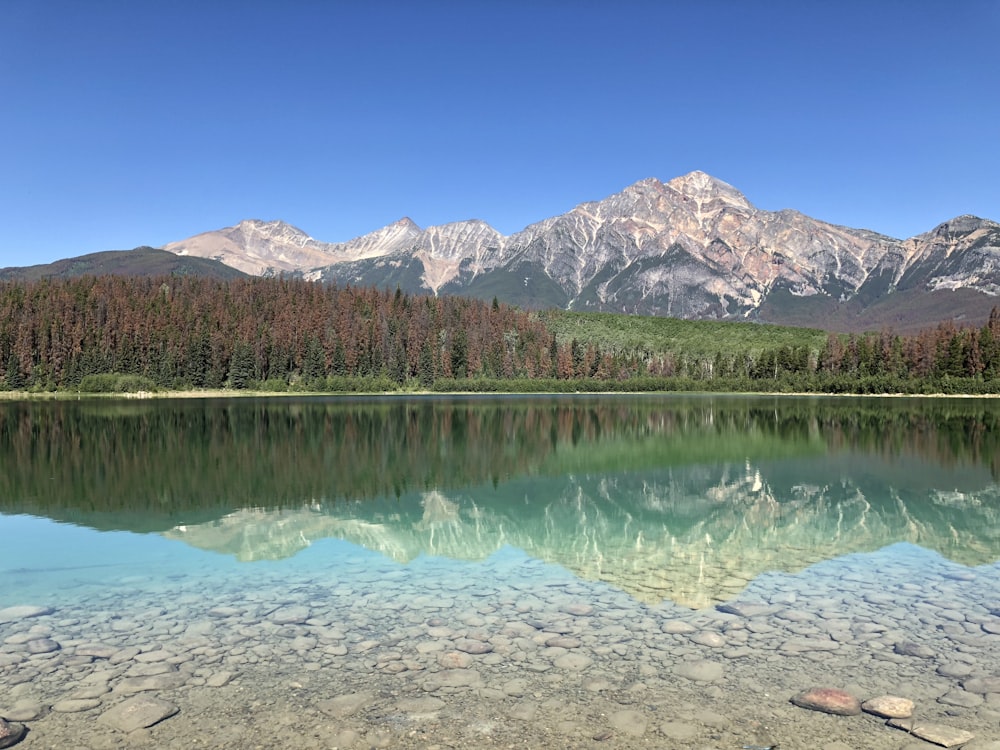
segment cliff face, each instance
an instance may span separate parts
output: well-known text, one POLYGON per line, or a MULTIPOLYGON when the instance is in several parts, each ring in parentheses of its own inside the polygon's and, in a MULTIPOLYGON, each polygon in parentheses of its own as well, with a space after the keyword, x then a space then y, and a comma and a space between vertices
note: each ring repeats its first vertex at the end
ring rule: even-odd
POLYGON ((600 201, 586 203, 506 237, 482 221, 472 220, 421 229, 407 218, 346 243, 323 243, 282 222, 243 221, 239 225, 165 246, 173 253, 213 258, 252 274, 295 273, 312 279, 381 286, 400 286, 404 291, 461 294, 503 300, 527 306, 718 319, 753 319, 818 324, 855 319, 859 325, 871 324, 865 314, 872 306, 891 318, 894 307, 914 308, 913 295, 937 295, 931 309, 939 317, 984 318, 1000 292, 1000 224, 971 216, 961 216, 907 241, 826 223, 791 210, 772 212, 756 209, 738 190, 699 171, 666 182, 648 178, 600 201))

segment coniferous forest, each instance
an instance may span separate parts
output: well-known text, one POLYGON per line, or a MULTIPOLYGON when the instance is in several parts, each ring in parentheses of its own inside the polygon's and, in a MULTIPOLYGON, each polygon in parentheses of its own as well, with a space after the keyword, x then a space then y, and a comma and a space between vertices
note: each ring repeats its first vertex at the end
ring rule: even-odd
POLYGON ((1000 392, 1000 309, 981 327, 958 327, 949 322, 905 338, 888 330, 860 335, 819 334, 815 331, 695 321, 670 321, 692 327, 699 343, 685 348, 608 336, 608 330, 629 325, 627 316, 573 315, 571 328, 560 324, 560 313, 527 312, 502 303, 455 297, 418 296, 369 288, 340 287, 284 278, 257 278, 223 281, 191 276, 159 277, 86 276, 68 279, 0 283, 0 390, 98 391, 220 389, 323 392, 414 390, 480 391, 667 390, 952 393, 1000 392), (738 335, 719 335, 720 326, 740 326, 738 335))

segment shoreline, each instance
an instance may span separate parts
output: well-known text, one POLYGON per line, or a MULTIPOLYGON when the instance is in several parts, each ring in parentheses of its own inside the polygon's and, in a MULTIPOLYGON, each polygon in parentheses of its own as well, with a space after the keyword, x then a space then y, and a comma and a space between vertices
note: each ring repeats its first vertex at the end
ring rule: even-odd
POLYGON ((1000 393, 975 394, 965 393, 838 393, 816 392, 730 391, 665 390, 659 391, 577 391, 573 392, 555 391, 379 391, 337 392, 315 391, 265 391, 218 389, 199 390, 107 393, 96 393, 64 391, 41 392, 19 391, 0 391, 0 401, 16 402, 27 401, 132 400, 285 398, 352 397, 417 397, 438 396, 442 397, 553 396, 668 396, 685 395, 795 397, 864 398, 963 399, 1000 399, 1000 393))

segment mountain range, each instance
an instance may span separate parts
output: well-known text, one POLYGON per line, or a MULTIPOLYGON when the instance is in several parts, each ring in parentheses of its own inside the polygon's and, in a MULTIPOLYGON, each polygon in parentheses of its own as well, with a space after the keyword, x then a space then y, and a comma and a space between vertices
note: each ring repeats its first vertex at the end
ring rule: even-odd
POLYGON ((904 241, 870 231, 829 224, 793 210, 767 211, 756 208, 735 187, 698 171, 664 182, 648 178, 600 201, 583 203, 564 214, 541 221, 507 237, 479 219, 421 228, 407 218, 343 243, 321 242, 285 222, 253 220, 167 244, 163 249, 181 257, 207 259, 251 275, 294 275, 317 281, 396 288, 412 293, 450 294, 500 300, 528 308, 555 308, 703 319, 760 321, 847 331, 889 327, 902 332, 948 320, 980 324, 1000 300, 1000 223, 966 214, 904 241))

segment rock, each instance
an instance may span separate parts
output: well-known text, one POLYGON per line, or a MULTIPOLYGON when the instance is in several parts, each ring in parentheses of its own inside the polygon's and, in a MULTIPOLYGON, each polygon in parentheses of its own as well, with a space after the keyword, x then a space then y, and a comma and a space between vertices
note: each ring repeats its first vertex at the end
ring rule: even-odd
POLYGON ((425 691, 430 692, 443 688, 481 687, 483 683, 480 672, 470 669, 448 669, 432 674, 423 682, 422 687, 425 691))
POLYGON ((705 660, 700 660, 696 661, 683 663, 677 666, 675 670, 676 674, 687 679, 697 682, 715 682, 721 679, 724 671, 722 665, 717 663, 705 660))
POLYGON ((894 646, 894 652, 901 655, 922 658, 934 658, 935 652, 927 646, 913 642, 906 642, 897 642, 894 646))
POLYGON ((666 721, 660 727, 660 732, 670 739, 680 741, 690 740, 697 736, 699 731, 697 727, 687 723, 675 721, 666 721))
POLYGON ((0 609, 0 623, 6 623, 36 617, 52 614, 55 610, 51 607, 31 605, 18 605, 0 609))
POLYGON ((465 669, 471 666, 474 660, 468 653, 457 651, 453 651, 440 654, 437 659, 438 664, 445 669, 465 669))
POLYGON ((268 618, 272 622, 279 625, 296 624, 303 624, 310 616, 310 609, 304 606, 290 606, 280 608, 272 613, 268 618))
POLYGON ((579 648, 582 644, 580 640, 576 638, 568 636, 554 636, 545 640, 545 645, 549 647, 557 647, 567 649, 579 648))
POLYGON ((59 713, 76 713, 92 709, 98 707, 102 702, 96 698, 81 698, 79 699, 68 699, 56 702, 51 707, 52 711, 59 713))
POLYGON ((151 676, 131 677, 125 678, 114 687, 114 692, 129 695, 140 692, 178 688, 186 682, 186 676, 176 672, 151 676))
POLYGON ((690 634, 696 632, 697 628, 686 622, 681 620, 668 620, 661 625, 661 632, 668 634, 690 634))
POLYGON ((553 661, 554 666, 558 668, 570 671, 582 671, 592 664, 593 660, 581 653, 570 652, 556 658, 553 661))
POLYGON ((18 722, 32 721, 45 716, 49 709, 49 706, 30 699, 23 699, 16 702, 8 708, 3 709, 3 714, 7 721, 18 722))
POLYGON ((936 671, 941 676, 953 678, 962 678, 967 677, 972 673, 973 669, 971 665, 963 663, 947 663, 939 666, 936 671))
POLYGON ((690 640, 695 643, 713 648, 719 648, 726 645, 726 639, 722 634, 712 631, 702 631, 691 635, 690 640))
POLYGON ((923 740, 945 747, 951 747, 965 743, 973 739, 974 735, 970 732, 943 725, 931 723, 915 723, 911 720, 903 719, 892 719, 887 724, 892 727, 902 729, 923 740))
POLYGON ((97 720, 126 733, 152 726, 178 713, 179 709, 174 705, 155 697, 146 695, 137 695, 126 700, 105 712, 97 720))
POLYGON ((625 734, 638 737, 645 734, 647 726, 647 719, 640 711, 628 709, 618 711, 609 715, 609 722, 614 729, 625 734))
POLYGON ((28 641, 25 645, 28 652, 32 654, 42 654, 54 652, 61 649, 60 644, 51 638, 39 638, 28 641))
POLYGON ((984 698, 978 694, 955 688, 949 691, 937 699, 938 703, 966 708, 976 708, 984 703, 984 698))
POLYGON ((594 610, 593 606, 585 603, 570 603, 559 608, 559 611, 568 614, 575 616, 586 616, 592 614, 594 610))
POLYGON ((408 715, 411 720, 428 719, 435 718, 438 711, 446 706, 445 702, 438 698, 430 696, 404 699, 397 702, 396 709, 400 712, 408 715))
POLYGON ((861 704, 858 698, 840 689, 823 687, 815 687, 791 697, 791 701, 794 705, 808 709, 836 715, 853 716, 861 713, 861 704))
POLYGON ((1000 693, 1000 675, 993 677, 987 677, 975 678, 964 680, 961 684, 964 689, 969 692, 982 694, 995 693, 1000 693))
POLYGON ((221 671, 211 674, 206 680, 206 686, 216 688, 221 687, 229 683, 233 678, 233 673, 228 671, 221 671))
POLYGON ((101 659, 109 659, 119 651, 118 647, 99 644, 92 643, 88 644, 83 644, 76 646, 75 651, 76 655, 81 656, 88 656, 101 659))
POLYGON ((19 742, 24 736, 26 732, 26 728, 23 724, 16 722, 8 722, 7 720, 0 718, 0 748, 7 748, 12 746, 19 742))
POLYGON ((457 639, 454 645, 457 650, 469 654, 478 655, 493 652, 493 645, 487 642, 467 638, 457 639))
POLYGON ((774 611, 775 607, 766 603, 760 602, 728 602, 723 604, 717 605, 716 609, 720 612, 747 618, 765 615, 774 611))
POLYGON ((981 628, 987 633, 992 634, 1000 634, 1000 618, 992 618, 992 619, 984 621, 980 624, 981 628))
POLYGON ((862 711, 884 718, 908 718, 912 716, 914 705, 912 700, 896 696, 886 695, 867 700, 861 704, 862 711))
POLYGON ((355 693, 347 694, 323 701, 321 701, 318 705, 321 710, 337 718, 344 718, 354 714, 375 700, 375 696, 374 692, 364 691, 355 693))

